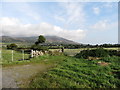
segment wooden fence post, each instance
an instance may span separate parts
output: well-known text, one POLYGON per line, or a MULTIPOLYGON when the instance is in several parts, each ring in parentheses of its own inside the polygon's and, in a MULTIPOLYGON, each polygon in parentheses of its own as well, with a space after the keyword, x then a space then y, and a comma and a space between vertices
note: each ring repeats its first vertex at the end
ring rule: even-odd
POLYGON ((12 51, 12 63, 13 61, 13 49, 12 51))
POLYGON ((34 54, 32 49, 31 51, 31 58, 35 57, 34 56, 33 54, 34 54))
POLYGON ((2 51, 0 49, 0 63, 2 63, 2 51))
POLYGON ((23 56, 23 61, 24 59, 24 50, 22 50, 23 56))

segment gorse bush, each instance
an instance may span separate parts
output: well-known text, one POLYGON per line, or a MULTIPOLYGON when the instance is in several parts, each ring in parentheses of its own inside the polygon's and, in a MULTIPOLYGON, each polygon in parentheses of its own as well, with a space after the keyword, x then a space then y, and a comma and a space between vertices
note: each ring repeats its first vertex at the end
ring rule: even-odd
POLYGON ((101 57, 114 56, 120 56, 120 52, 116 50, 106 50, 102 48, 96 48, 98 49, 88 50, 84 50, 74 56, 78 58, 82 58, 95 57, 101 57))

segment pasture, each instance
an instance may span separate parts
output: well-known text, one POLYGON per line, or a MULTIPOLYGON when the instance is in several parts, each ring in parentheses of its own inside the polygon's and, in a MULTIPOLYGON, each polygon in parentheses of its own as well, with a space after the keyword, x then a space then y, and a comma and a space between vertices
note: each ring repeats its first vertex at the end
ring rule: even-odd
MULTIPOLYGON (((20 60, 23 59, 23 54, 22 51, 20 52, 13 50, 13 57, 12 57, 12 50, 6 50, 6 49, 2 49, 2 64, 11 64, 15 62, 18 62, 18 60, 20 60), (13 59, 12 59, 13 58, 13 59)), ((24 59, 26 59, 29 58, 29 54, 24 54, 24 59)))
POLYGON ((22 51, 20 52, 13 50, 13 60, 12 57, 12 50, 2 49, 1 58, 2 58, 1 63, 3 66, 19 65, 23 64, 38 63, 42 63, 49 64, 50 63, 51 64, 55 62, 59 62, 65 58, 66 57, 62 58, 62 55, 60 59, 59 56, 52 56, 48 55, 38 56, 33 58, 29 58, 30 54, 25 54, 24 52, 24 61, 23 59, 23 55, 22 51))
MULTIPOLYGON (((80 48, 78 49, 64 49, 64 53, 68 55, 69 56, 73 56, 80 52, 80 51, 90 49, 88 50, 95 49, 97 48, 80 48)), ((103 49, 110 50, 118 50, 118 48, 105 48, 103 49)), ((52 51, 57 50, 61 50, 59 49, 49 49, 52 51)))

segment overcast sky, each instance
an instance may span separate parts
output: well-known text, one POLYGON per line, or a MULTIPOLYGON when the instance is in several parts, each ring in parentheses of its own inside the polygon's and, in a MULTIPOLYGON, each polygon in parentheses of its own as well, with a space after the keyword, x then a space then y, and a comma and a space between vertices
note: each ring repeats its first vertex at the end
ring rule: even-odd
POLYGON ((118 3, 116 2, 81 2, 83 3, 77 2, 1 2, 0 5, 0 10, 2 14, 0 14, 0 29, 2 29, 2 35, 13 36, 37 36, 42 34, 43 35, 54 35, 59 36, 64 38, 82 43, 89 44, 93 44, 112 43, 118 43, 118 3))

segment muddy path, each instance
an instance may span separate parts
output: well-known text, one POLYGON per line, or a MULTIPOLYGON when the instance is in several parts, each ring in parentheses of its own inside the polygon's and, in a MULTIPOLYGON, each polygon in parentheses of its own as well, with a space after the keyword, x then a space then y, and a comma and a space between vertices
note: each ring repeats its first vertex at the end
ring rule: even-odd
POLYGON ((38 74, 36 73, 41 73, 46 72, 50 67, 51 69, 52 65, 42 64, 30 64, 26 65, 21 65, 17 66, 5 67, 2 68, 2 88, 27 88, 29 84, 31 79, 36 75, 38 74))

